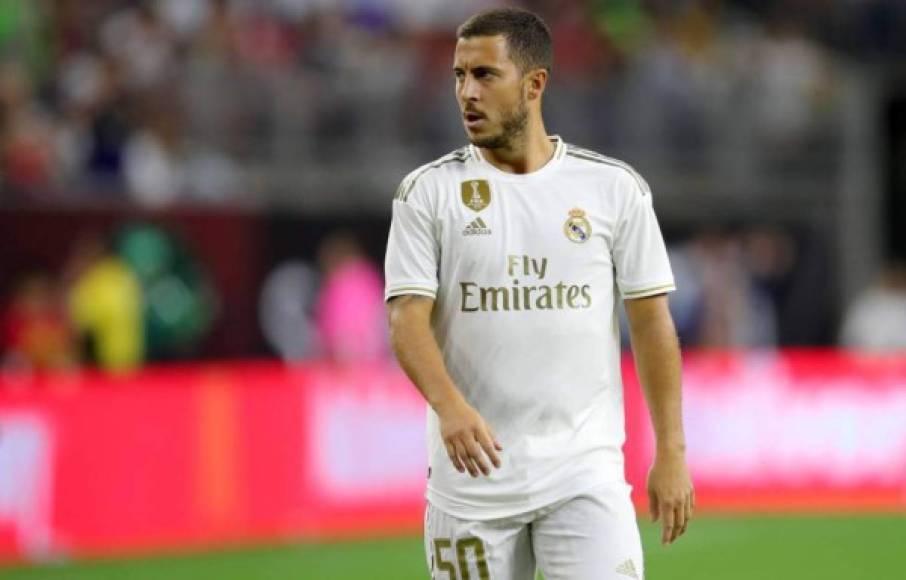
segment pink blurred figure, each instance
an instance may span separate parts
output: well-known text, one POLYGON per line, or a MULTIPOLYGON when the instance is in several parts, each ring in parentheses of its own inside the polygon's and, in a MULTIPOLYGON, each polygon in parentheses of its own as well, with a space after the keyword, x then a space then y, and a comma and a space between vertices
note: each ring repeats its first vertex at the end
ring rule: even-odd
POLYGON ((316 304, 315 319, 323 354, 329 360, 342 363, 361 362, 373 362, 387 358, 389 352, 383 300, 383 282, 377 267, 364 256, 359 245, 351 235, 344 233, 336 233, 327 237, 321 245, 318 258, 324 278, 316 304))

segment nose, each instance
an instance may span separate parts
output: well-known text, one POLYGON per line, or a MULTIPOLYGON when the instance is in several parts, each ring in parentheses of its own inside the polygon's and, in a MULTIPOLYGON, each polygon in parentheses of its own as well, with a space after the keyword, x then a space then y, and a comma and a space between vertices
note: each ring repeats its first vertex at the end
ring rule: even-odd
POLYGON ((472 79, 470 75, 466 75, 460 83, 459 90, 460 98, 462 101, 477 102, 480 96, 480 84, 473 79, 472 79))

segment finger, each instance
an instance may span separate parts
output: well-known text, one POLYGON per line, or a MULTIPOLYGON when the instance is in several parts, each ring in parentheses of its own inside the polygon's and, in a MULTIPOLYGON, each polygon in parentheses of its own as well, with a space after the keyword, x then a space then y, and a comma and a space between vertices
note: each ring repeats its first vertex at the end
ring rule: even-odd
POLYGON ((458 456, 454 446, 450 443, 445 443, 446 449, 449 457, 454 467, 458 472, 463 473, 465 470, 465 468, 458 456))
POLYGON ((501 462, 495 448, 495 444, 491 437, 486 433, 480 430, 477 435, 477 439, 482 448, 490 460, 494 467, 498 468, 501 466, 501 462))
POLYGON ((489 436, 493 442, 494 448, 498 451, 502 451, 503 447, 492 430, 488 428, 487 432, 489 436))
POLYGON ((467 468, 471 477, 476 478, 481 474, 479 467, 477 466, 472 458, 467 456, 466 460, 467 468))
POLYGON ((490 474, 490 469, 487 462, 484 457, 482 451, 482 447, 474 440, 467 442, 467 449, 471 459, 480 470, 482 474, 486 475, 486 476, 490 474))
POLYGON ((689 527, 689 522, 692 521, 692 496, 691 491, 686 497, 686 501, 683 502, 683 526, 677 535, 679 537, 686 533, 686 531, 689 527))
POLYGON ((467 448, 464 444, 463 444, 458 447, 460 453, 460 457, 464 464, 471 477, 476 478, 479 476, 480 472, 467 448))
POLYGON ((681 535, 684 530, 686 525, 685 514, 685 510, 683 505, 679 503, 674 510, 675 517, 674 518, 674 525, 670 542, 672 543, 681 535))
POLYGON ((649 488, 648 492, 649 500, 649 509, 651 517, 651 522, 657 522, 660 514, 659 511, 659 507, 657 495, 651 490, 649 488))
POLYGON ((667 545, 671 539, 674 525, 675 512, 667 507, 665 506, 661 513, 662 517, 662 544, 667 545))
POLYGON ((684 503, 685 521, 685 525, 687 528, 691 518, 692 520, 693 504, 694 500, 691 493, 687 497, 684 503))
POLYGON ((465 446, 462 442, 457 440, 454 444, 456 448, 457 455, 466 469, 472 477, 477 477, 478 473, 477 469, 472 462, 465 446))

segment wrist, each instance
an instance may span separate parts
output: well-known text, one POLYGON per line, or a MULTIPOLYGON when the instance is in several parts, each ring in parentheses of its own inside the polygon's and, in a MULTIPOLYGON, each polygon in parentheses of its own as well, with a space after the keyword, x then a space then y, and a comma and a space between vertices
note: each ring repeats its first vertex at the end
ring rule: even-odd
POLYGON ((449 387, 432 400, 428 401, 431 407, 438 416, 443 416, 464 403, 464 399, 460 393, 453 387, 449 387))
POLYGON ((673 458, 684 458, 685 456, 686 447, 685 442, 679 441, 680 442, 673 441, 669 442, 659 442, 656 444, 655 453, 656 457, 673 458))

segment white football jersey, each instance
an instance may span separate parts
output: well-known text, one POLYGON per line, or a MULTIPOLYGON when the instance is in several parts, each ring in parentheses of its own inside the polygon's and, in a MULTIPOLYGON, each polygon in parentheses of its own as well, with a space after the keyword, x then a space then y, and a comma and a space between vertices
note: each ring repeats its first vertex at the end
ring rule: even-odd
POLYGON ((480 412, 503 446, 502 467, 477 478, 456 471, 446 454, 436 414, 429 407, 427 432, 429 460, 428 500, 443 511, 460 518, 482 520, 513 516, 548 505, 606 482, 623 481, 624 420, 617 296, 636 298, 673 291, 674 281, 646 182, 627 164, 565 143, 555 136, 556 153, 544 167, 527 174, 506 173, 486 161, 476 147, 469 145, 418 169, 405 178, 395 196, 385 264, 386 299, 409 293, 435 298, 431 323, 448 372, 468 402, 480 412))

